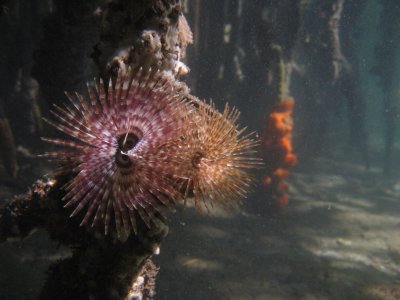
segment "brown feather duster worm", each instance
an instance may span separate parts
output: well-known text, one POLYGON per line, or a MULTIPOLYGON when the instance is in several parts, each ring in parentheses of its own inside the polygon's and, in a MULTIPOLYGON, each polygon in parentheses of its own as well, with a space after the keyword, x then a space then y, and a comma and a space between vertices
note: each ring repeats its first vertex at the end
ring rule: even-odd
POLYGON ((214 105, 209 105, 187 94, 174 80, 159 72, 149 72, 145 74, 141 71, 132 76, 129 71, 118 75, 115 83, 104 84, 101 80, 88 85, 89 100, 78 94, 74 96, 67 95, 70 102, 61 107, 56 106, 52 113, 55 117, 55 121, 45 120, 51 125, 73 139, 43 139, 48 142, 69 148, 65 151, 47 152, 44 156, 58 160, 61 166, 57 169, 59 174, 70 174, 72 179, 65 185, 65 206, 74 208, 71 216, 83 214, 82 225, 90 222, 94 226, 100 219, 105 225, 105 233, 109 231, 111 218, 115 218, 115 227, 118 233, 129 234, 132 228, 136 231, 136 218, 140 217, 149 227, 153 219, 163 215, 165 208, 170 208, 184 196, 193 195, 197 208, 200 201, 214 203, 221 203, 229 207, 236 206, 238 199, 244 196, 251 181, 247 169, 255 167, 259 161, 251 157, 256 142, 248 135, 242 136, 243 130, 238 130, 236 123, 239 114, 237 110, 230 110, 227 106, 222 114, 215 110, 214 105))
POLYGON ((182 169, 185 175, 180 175, 184 179, 185 194, 193 195, 196 208, 201 209, 202 205, 208 209, 210 205, 217 204, 227 208, 236 208, 240 202, 246 195, 252 181, 252 176, 246 171, 260 166, 261 162, 259 158, 254 157, 256 147, 258 143, 254 138, 254 133, 242 135, 247 128, 238 129, 237 121, 240 114, 238 110, 232 109, 227 105, 222 113, 218 112, 212 103, 208 104, 193 97, 189 97, 197 108, 197 114, 194 120, 195 125, 185 139, 183 155, 181 159, 182 169))

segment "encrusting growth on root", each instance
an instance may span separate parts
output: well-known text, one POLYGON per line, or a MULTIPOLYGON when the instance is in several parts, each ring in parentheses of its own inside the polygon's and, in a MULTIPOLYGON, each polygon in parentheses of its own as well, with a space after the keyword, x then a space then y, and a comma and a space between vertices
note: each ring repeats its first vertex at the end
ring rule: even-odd
POLYGON ((262 141, 262 146, 264 154, 264 161, 266 165, 266 174, 263 179, 263 182, 266 188, 267 193, 272 197, 275 205, 278 209, 287 205, 289 200, 287 194, 288 186, 284 179, 289 176, 289 169, 295 165, 297 160, 296 156, 293 152, 292 139, 292 133, 293 127, 292 114, 295 103, 294 99, 289 98, 282 100, 271 108, 271 112, 269 113, 262 141))
POLYGON ((189 95, 181 86, 161 72, 146 72, 140 71, 132 76, 130 70, 119 74, 114 83, 104 84, 101 80, 88 85, 89 100, 78 94, 74 96, 68 95, 69 102, 62 107, 56 106, 52 112, 56 120, 46 120, 50 125, 74 139, 43 139, 51 143, 65 147, 71 150, 49 152, 43 155, 58 160, 61 166, 56 170, 57 174, 72 174, 72 179, 64 186, 65 194, 63 198, 66 207, 74 207, 71 216, 83 214, 82 225, 90 223, 94 226, 100 220, 104 221, 106 234, 110 229, 110 221, 114 216, 116 229, 119 235, 128 236, 132 228, 136 232, 136 220, 138 216, 150 228, 153 219, 162 217, 166 208, 172 209, 175 203, 190 195, 194 196, 196 207, 199 207, 199 201, 222 204, 227 207, 236 207, 239 199, 245 196, 252 177, 247 173, 247 169, 256 167, 260 162, 252 156, 256 142, 248 135, 242 135, 244 129, 239 130, 236 124, 239 114, 238 110, 226 108, 222 114, 215 110, 213 104, 209 105, 189 95))

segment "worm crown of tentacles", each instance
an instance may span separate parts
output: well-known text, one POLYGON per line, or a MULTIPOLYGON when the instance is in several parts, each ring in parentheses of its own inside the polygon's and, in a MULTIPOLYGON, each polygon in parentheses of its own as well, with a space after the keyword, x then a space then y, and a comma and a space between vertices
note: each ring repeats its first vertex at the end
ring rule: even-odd
POLYGON ((190 134, 186 135, 184 156, 182 157, 182 163, 185 174, 182 178, 187 178, 183 182, 186 197, 193 195, 195 206, 200 210, 203 206, 208 210, 214 203, 229 209, 234 209, 246 195, 253 178, 247 173, 248 169, 260 167, 261 163, 259 158, 254 157, 255 148, 259 143, 253 138, 254 133, 243 135, 246 128, 238 129, 237 121, 240 114, 236 108, 230 109, 226 103, 223 113, 217 111, 213 103, 207 104, 191 96, 192 103, 197 107, 197 117, 194 121, 195 125, 190 134))
POLYGON ((66 207, 73 207, 71 216, 82 215, 82 225, 90 223, 94 226, 100 221, 104 222, 106 234, 110 229, 110 221, 114 217, 117 233, 126 236, 132 229, 136 232, 136 220, 139 216, 149 228, 154 218, 162 217, 166 208, 172 209, 174 204, 184 198, 194 196, 196 207, 202 202, 207 203, 220 203, 229 207, 235 207, 238 199, 244 196, 252 178, 246 170, 255 167, 259 161, 251 157, 256 142, 248 135, 242 136, 243 130, 238 130, 236 123, 239 113, 226 107, 222 114, 215 110, 214 105, 209 105, 187 94, 184 89, 171 78, 159 72, 149 72, 145 74, 141 71, 133 75, 128 71, 118 75, 114 83, 105 84, 101 81, 88 84, 88 99, 79 94, 67 95, 69 102, 62 107, 54 106, 54 120, 45 120, 51 125, 72 139, 43 139, 48 142, 70 149, 61 151, 49 152, 43 155, 61 162, 55 174, 69 174, 72 179, 64 186, 65 194, 63 198, 66 207))

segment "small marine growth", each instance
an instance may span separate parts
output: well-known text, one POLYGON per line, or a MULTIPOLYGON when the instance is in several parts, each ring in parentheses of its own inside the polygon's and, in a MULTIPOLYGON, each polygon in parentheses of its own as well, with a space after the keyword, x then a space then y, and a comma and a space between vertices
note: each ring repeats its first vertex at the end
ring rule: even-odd
POLYGON ((288 205, 288 186, 285 182, 285 178, 289 176, 289 168, 293 167, 296 163, 297 158, 293 152, 292 141, 292 133, 293 127, 292 114, 295 101, 292 99, 284 99, 272 107, 267 119, 262 139, 262 144, 263 156, 265 164, 265 175, 262 180, 266 190, 267 197, 271 197, 275 207, 280 208, 288 205))

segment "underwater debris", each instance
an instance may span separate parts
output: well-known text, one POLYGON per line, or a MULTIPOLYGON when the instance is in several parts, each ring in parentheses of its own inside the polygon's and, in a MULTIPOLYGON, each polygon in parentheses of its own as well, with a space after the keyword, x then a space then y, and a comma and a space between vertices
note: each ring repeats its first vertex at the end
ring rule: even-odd
POLYGON ((288 187, 284 180, 289 174, 288 169, 296 164, 296 156, 293 152, 291 141, 291 135, 293 127, 292 118, 292 113, 295 102, 294 99, 284 99, 272 107, 268 117, 262 140, 262 148, 264 155, 264 160, 266 167, 266 174, 263 179, 263 184, 267 187, 267 192, 273 199, 277 208, 283 207, 288 204, 288 196, 286 194, 288 187))
POLYGON ((196 208, 200 202, 213 204, 219 203, 227 207, 236 207, 240 197, 244 197, 251 182, 251 177, 246 171, 260 164, 259 160, 251 157, 257 142, 251 139, 252 134, 242 136, 244 129, 238 131, 236 122, 240 113, 236 110, 230 110, 227 105, 222 114, 216 111, 214 107, 188 95, 180 89, 180 85, 161 72, 146 73, 142 70, 132 77, 129 69, 127 73, 121 71, 114 84, 94 83, 95 89, 88 85, 89 101, 80 95, 68 96, 70 103, 61 108, 57 105, 52 113, 57 121, 45 120, 52 126, 75 140, 51 139, 43 139, 56 145, 68 147, 68 151, 49 152, 43 155, 61 163, 55 174, 69 174, 74 177, 65 186, 65 207, 74 207, 71 217, 85 211, 81 225, 91 223, 93 227, 100 220, 105 224, 105 234, 110 230, 110 218, 114 217, 116 230, 119 236, 127 237, 132 229, 137 232, 136 220, 138 217, 150 228, 153 220, 163 216, 166 209, 170 209, 183 198, 182 188, 185 192, 185 196, 194 195, 196 208))

